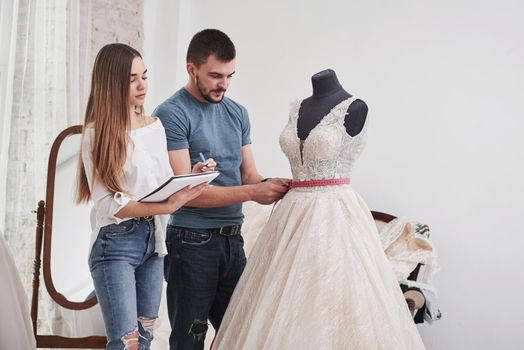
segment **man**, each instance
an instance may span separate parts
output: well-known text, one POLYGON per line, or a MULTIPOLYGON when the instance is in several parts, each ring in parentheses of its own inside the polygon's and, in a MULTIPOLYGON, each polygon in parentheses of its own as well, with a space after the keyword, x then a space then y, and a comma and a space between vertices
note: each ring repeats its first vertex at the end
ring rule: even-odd
POLYGON ((215 329, 219 327, 231 296, 246 262, 240 230, 243 219, 241 203, 250 200, 263 204, 270 204, 282 198, 286 192, 288 179, 264 179, 257 171, 251 150, 250 125, 246 108, 224 96, 235 70, 235 47, 227 35, 218 30, 207 29, 195 34, 188 46, 186 69, 189 75, 188 83, 159 106, 153 114, 160 118, 166 130, 168 148, 171 165, 175 174, 190 173, 193 164, 199 163, 200 152, 209 159, 208 167, 216 165, 220 174, 205 193, 171 215, 166 240, 168 255, 165 260, 165 276, 168 283, 167 290, 168 311, 172 329, 170 340, 170 349, 203 349, 208 318, 215 329))

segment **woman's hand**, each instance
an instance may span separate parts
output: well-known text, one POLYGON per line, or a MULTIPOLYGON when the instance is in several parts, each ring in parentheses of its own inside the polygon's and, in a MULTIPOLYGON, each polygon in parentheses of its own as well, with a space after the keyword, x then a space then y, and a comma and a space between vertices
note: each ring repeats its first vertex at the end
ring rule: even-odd
POLYGON ((217 164, 214 160, 213 158, 208 158, 205 163, 201 162, 196 163, 192 169, 192 173, 209 172, 215 171, 217 164))
POLYGON ((209 185, 205 182, 197 186, 191 188, 187 187, 177 192, 170 196, 167 200, 171 213, 177 210, 188 202, 194 199, 199 196, 202 192, 206 190, 209 185))

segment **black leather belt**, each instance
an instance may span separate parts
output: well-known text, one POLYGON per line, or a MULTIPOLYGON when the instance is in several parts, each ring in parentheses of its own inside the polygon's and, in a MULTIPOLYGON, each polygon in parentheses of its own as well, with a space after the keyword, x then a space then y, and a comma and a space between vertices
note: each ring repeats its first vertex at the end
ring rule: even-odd
POLYGON ((223 236, 233 236, 241 234, 241 226, 243 225, 233 225, 229 226, 226 226, 214 229, 207 229, 210 231, 214 233, 216 233, 223 236))

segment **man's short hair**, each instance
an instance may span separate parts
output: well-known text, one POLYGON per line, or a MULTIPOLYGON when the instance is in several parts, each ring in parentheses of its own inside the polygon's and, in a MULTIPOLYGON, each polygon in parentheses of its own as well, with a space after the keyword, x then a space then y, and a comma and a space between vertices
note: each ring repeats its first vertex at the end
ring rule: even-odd
POLYGON ((218 60, 227 63, 234 59, 236 55, 236 50, 234 44, 226 34, 219 30, 215 29, 205 29, 195 34, 192 39, 189 45, 186 58, 187 63, 192 63, 199 67, 206 62, 207 58, 212 54, 216 56, 218 60))

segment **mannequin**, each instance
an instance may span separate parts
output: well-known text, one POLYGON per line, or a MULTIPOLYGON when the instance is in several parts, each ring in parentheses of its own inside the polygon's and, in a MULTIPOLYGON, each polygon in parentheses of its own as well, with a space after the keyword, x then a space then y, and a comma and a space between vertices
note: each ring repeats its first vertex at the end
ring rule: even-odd
MULTIPOLYGON (((327 69, 313 75, 312 78, 313 95, 303 100, 299 112, 299 117, 297 122, 298 136, 301 140, 305 140, 313 129, 331 109, 344 100, 352 96, 352 95, 345 91, 339 82, 335 73, 332 69, 327 69)), ((346 132, 352 136, 359 134, 363 127, 367 116, 368 108, 364 101, 358 99, 349 106, 345 120, 346 132)))
POLYGON ((252 250, 243 273, 236 287, 211 350, 267 348, 272 349, 399 349, 424 350, 424 345, 407 307, 395 274, 384 252, 377 229, 366 204, 350 183, 352 171, 366 144, 365 121, 367 109, 365 104, 342 89, 331 69, 313 75, 313 96, 291 106, 290 116, 279 138, 281 149, 288 159, 293 177, 289 190, 266 220, 260 220, 263 228, 252 250), (330 116, 331 123, 319 123, 337 104, 341 106, 330 116), (362 302, 358 295, 373 295, 362 302), (299 142, 309 135, 311 142, 299 142), (350 118, 344 116, 349 108, 350 118), (356 135, 353 139, 348 133, 356 135))

